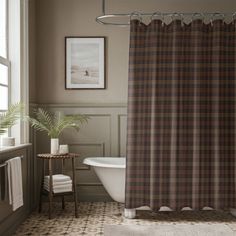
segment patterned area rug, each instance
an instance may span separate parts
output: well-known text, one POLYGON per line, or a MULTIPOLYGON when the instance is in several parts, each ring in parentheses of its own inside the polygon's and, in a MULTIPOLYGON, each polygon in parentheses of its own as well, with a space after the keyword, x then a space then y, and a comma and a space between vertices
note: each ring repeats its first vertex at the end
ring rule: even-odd
POLYGON ((235 232, 229 227, 225 225, 215 224, 208 225, 206 224, 197 224, 193 225, 180 223, 176 225, 170 224, 155 226, 151 226, 129 225, 105 225, 104 230, 104 235, 107 236, 235 236, 235 232))
MULTIPOLYGON (((149 211, 137 211, 137 219, 127 219, 123 217, 123 205, 116 202, 83 202, 79 204, 79 218, 74 218, 74 207, 73 203, 66 203, 66 209, 62 211, 60 203, 54 203, 53 210, 53 219, 49 220, 47 214, 48 204, 44 204, 43 207, 42 213, 34 212, 31 215, 16 231, 15 235, 33 235, 37 236, 44 235, 53 235, 57 236, 62 235, 79 236, 83 235, 94 236, 104 235, 104 225, 127 225, 136 227, 137 226, 154 226, 156 227, 166 225, 177 225, 182 224, 193 225, 202 224, 208 226, 227 226, 236 234, 236 219, 230 214, 226 212, 206 211, 198 211, 168 212, 161 212, 153 213, 149 211)), ((167 236, 176 236, 172 234, 167 236)))

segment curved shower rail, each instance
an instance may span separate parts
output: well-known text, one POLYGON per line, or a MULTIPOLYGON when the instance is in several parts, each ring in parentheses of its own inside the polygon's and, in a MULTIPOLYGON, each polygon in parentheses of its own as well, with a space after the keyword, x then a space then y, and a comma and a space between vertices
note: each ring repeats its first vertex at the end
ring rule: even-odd
POLYGON ((130 13, 112 13, 114 14, 109 13, 107 14, 105 9, 106 5, 106 4, 105 0, 102 0, 102 15, 96 17, 96 22, 101 24, 104 25, 112 25, 116 26, 125 27, 130 25, 130 21, 132 17, 137 16, 139 20, 140 19, 144 16, 148 16, 152 19, 153 17, 157 15, 161 15, 162 20, 164 20, 164 17, 170 17, 172 18, 176 16, 180 16, 181 20, 183 20, 183 16, 189 16, 191 17, 191 21, 198 16, 202 17, 201 18, 201 19, 207 16, 211 17, 210 18, 210 22, 214 22, 213 21, 215 17, 220 17, 224 19, 226 18, 224 17, 228 15, 232 16, 232 20, 235 20, 236 16, 236 12, 224 13, 215 12, 195 13, 197 12, 191 13, 181 13, 177 12, 169 13, 163 13, 159 12, 149 13, 134 12, 130 13), (121 23, 113 20, 118 18, 126 18, 126 23, 121 23))

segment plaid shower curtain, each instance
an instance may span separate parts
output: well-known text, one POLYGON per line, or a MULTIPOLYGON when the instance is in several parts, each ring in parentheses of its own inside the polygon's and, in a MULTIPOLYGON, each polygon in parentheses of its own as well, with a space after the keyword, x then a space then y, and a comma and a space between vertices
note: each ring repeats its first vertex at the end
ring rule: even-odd
POLYGON ((158 20, 153 20, 148 26, 136 20, 132 20, 130 34, 129 71, 128 106, 127 150, 126 187, 126 208, 134 208, 142 206, 150 206, 153 210, 157 210, 162 206, 167 206, 175 210, 179 210, 186 206, 195 209, 201 209, 206 206, 221 209, 236 208, 236 158, 235 154, 236 144, 235 116, 236 94, 236 21, 227 24, 220 20, 216 20, 211 24, 206 24, 201 20, 195 20, 190 24, 181 24, 181 20, 176 20, 167 25, 158 20))

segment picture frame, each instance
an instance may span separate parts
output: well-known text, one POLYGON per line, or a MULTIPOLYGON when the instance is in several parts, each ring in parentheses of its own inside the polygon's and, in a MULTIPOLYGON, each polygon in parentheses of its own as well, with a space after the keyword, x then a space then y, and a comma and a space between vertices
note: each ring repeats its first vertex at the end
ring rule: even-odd
POLYGON ((65 89, 73 89, 77 90, 86 89, 106 89, 105 52, 106 42, 106 38, 102 36, 96 37, 88 37, 67 36, 65 39, 65 89))

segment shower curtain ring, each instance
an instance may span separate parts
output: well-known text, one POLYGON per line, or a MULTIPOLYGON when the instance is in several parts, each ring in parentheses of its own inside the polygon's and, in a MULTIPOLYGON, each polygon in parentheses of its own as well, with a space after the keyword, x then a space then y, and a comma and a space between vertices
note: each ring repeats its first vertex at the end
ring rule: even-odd
POLYGON ((181 18, 181 25, 183 28, 184 24, 184 15, 182 14, 180 14, 181 18))
POLYGON ((235 25, 235 21, 236 13, 235 11, 232 15, 232 20, 235 25))
POLYGON ((211 25, 213 25, 214 17, 217 16, 221 16, 224 23, 225 15, 226 14, 215 12, 217 13, 213 13, 211 18, 210 21, 211 25))
POLYGON ((195 12, 197 13, 193 13, 191 18, 191 22, 193 22, 194 19, 199 19, 199 15, 200 17, 200 18, 203 22, 204 18, 204 14, 202 13, 195 12))
POLYGON ((181 25, 182 27, 184 22, 182 21, 184 21, 183 14, 175 12, 175 14, 174 12, 171 16, 172 22, 174 19, 174 17, 180 17, 181 25))
POLYGON ((152 17, 150 17, 152 22, 153 18, 157 16, 157 17, 160 16, 161 18, 162 24, 163 26, 164 20, 164 15, 160 12, 155 12, 150 16, 152 17))
POLYGON ((213 14, 210 19, 210 23, 212 27, 213 25, 213 14))
POLYGON ((133 17, 138 17, 139 23, 143 22, 142 21, 142 17, 140 12, 135 11, 131 13, 130 16, 130 21, 131 21, 133 17))

